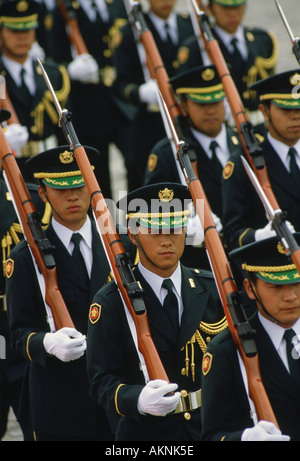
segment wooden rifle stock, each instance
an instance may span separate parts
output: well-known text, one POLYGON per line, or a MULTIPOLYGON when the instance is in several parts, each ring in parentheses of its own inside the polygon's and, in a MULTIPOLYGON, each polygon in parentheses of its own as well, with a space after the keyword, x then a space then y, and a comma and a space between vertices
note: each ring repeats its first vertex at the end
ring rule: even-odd
POLYGON ((80 144, 73 126, 70 113, 66 109, 62 110, 48 76, 41 62, 39 61, 40 66, 46 83, 51 94, 59 116, 59 124, 70 147, 74 154, 90 196, 91 200, 91 204, 99 233, 110 265, 123 302, 127 309, 135 325, 137 336, 137 348, 143 356, 147 370, 148 377, 144 371, 145 379, 162 379, 169 382, 168 378, 152 339, 150 332, 145 304, 142 296, 143 292, 139 282, 135 278, 119 235, 116 229, 109 210, 93 171, 84 148, 80 144))
POLYGON ((119 235, 115 227, 114 223, 87 156, 85 150, 82 146, 75 145, 74 153, 91 198, 91 204, 99 231, 118 287, 122 298, 131 315, 136 327, 139 349, 144 358, 148 373, 150 379, 162 379, 168 382, 169 381, 154 344, 150 333, 146 309, 143 300, 140 296, 140 287, 138 282, 136 282, 130 267, 127 261, 127 257, 119 235), (126 280, 126 284, 124 286, 124 280, 126 280))
POLYGON ((65 22, 69 29, 68 32, 69 40, 74 46, 78 55, 83 54, 87 54, 89 53, 80 31, 77 20, 75 11, 70 0, 57 0, 57 4, 65 22))
POLYGON ((178 160, 187 183, 191 194, 196 212, 198 215, 204 231, 204 239, 209 259, 219 294, 233 339, 243 361, 248 378, 249 394, 254 404, 258 419, 263 419, 272 422, 278 426, 275 416, 262 382, 256 345, 254 339, 254 332, 246 316, 242 305, 240 301, 240 296, 231 272, 228 260, 226 255, 214 222, 209 204, 200 181, 195 174, 189 156, 187 144, 179 140, 166 105, 161 95, 162 103, 166 117, 169 123, 171 133, 178 152, 178 160))
MULTIPOLYGON (((207 17, 205 13, 198 11, 199 23, 202 38, 207 52, 212 62, 216 68, 223 85, 224 90, 232 112, 242 145, 244 151, 248 161, 251 166, 260 185, 271 206, 275 212, 280 210, 277 200, 271 187, 262 149, 259 145, 254 133, 253 128, 247 117, 243 104, 218 43, 216 39, 213 37, 207 17)), ((287 255, 290 255, 300 274, 300 249, 292 235, 287 229, 282 227, 280 237, 286 249, 287 255), (289 248, 286 248, 289 241, 289 248)), ((194 4, 198 5, 200 0, 192 0, 194 4)))
POLYGON ((55 262, 52 253, 53 248, 47 238, 45 238, 38 215, 16 161, 10 149, 2 129, 0 126, 0 158, 17 211, 24 234, 26 240, 39 269, 44 278, 45 284, 45 302, 50 307, 54 323, 57 330, 63 327, 74 327, 72 320, 59 290, 57 282, 55 262))

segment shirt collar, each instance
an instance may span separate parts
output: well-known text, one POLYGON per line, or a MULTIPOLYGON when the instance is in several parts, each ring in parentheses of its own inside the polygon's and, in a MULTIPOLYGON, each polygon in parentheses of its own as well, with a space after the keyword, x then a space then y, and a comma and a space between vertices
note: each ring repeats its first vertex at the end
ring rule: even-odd
POLYGON ((32 61, 31 57, 28 57, 24 64, 21 64, 9 58, 5 55, 3 54, 1 59, 5 67, 14 80, 16 82, 17 86, 21 86, 21 78, 20 71, 21 73, 21 68, 24 68, 28 77, 29 75, 33 80, 34 76, 33 71, 32 61))
POLYGON ((173 11, 170 15, 167 20, 165 20, 157 16, 151 11, 149 11, 148 15, 162 39, 164 41, 166 37, 165 32, 165 24, 167 23, 169 26, 169 32, 173 41, 176 43, 178 41, 177 36, 177 26, 176 15, 173 11))
MULTIPOLYGON (((278 351, 285 331, 285 329, 264 317, 258 312, 258 315, 261 323, 268 334, 276 350, 278 351)), ((300 337, 300 317, 291 328, 296 332, 294 333, 300 337)))
POLYGON ((212 138, 192 128, 191 127, 191 131, 193 135, 202 147, 210 160, 212 157, 212 153, 210 149, 210 145, 212 141, 216 141, 218 143, 219 147, 224 155, 225 161, 226 163, 228 155, 228 151, 227 134, 225 124, 223 124, 222 127, 221 132, 214 138, 212 138))
MULTIPOLYGON (((162 302, 161 292, 162 284, 165 279, 150 271, 144 267, 139 260, 138 268, 142 275, 149 284, 161 302, 162 302)), ((176 291, 179 297, 181 297, 181 267, 180 262, 177 267, 173 273, 168 279, 171 279, 174 285, 176 291)))
MULTIPOLYGON (((60 239, 69 252, 71 253, 71 245, 70 245, 73 232, 73 231, 57 222, 52 216, 52 224, 53 228, 60 239)), ((75 232, 79 232, 82 236, 84 241, 91 250, 92 246, 92 233, 91 222, 89 218, 87 218, 84 224, 80 230, 79 230, 75 232)))
POLYGON ((214 28, 220 38, 228 50, 232 50, 232 46, 231 42, 234 37, 238 40, 238 47, 244 59, 247 57, 247 49, 244 34, 244 28, 241 24, 237 30, 235 34, 230 34, 218 26, 215 26, 214 28))
MULTIPOLYGON (((271 135, 268 131, 267 136, 269 141, 272 146, 283 163, 285 164, 289 163, 288 154, 290 147, 271 136, 271 135)), ((300 138, 294 146, 293 146, 296 150, 297 152, 298 160, 300 160, 300 138)))

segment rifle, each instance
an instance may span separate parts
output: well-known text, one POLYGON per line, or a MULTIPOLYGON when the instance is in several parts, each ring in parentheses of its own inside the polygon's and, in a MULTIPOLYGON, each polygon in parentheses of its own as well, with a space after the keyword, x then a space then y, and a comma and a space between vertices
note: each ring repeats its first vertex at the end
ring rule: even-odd
POLYGON ((80 31, 77 20, 75 11, 71 1, 69 0, 57 0, 57 4, 65 22, 68 27, 68 35, 70 41, 74 46, 78 55, 83 54, 87 54, 89 53, 80 31))
POLYGON ((300 37, 295 37, 290 27, 282 8, 279 3, 278 0, 275 0, 276 5, 278 9, 280 15, 286 28, 291 40, 292 44, 292 49, 299 64, 300 64, 300 37))
MULTIPOLYGON (((176 127, 177 131, 182 139, 186 139, 187 135, 187 128, 186 119, 183 115, 174 95, 171 85, 169 83, 169 77, 152 34, 145 20, 141 5, 138 0, 124 0, 129 17, 129 21, 134 29, 134 35, 142 44, 145 50, 147 59, 146 63, 150 73, 151 78, 155 80, 166 104, 172 120, 176 127)), ((197 157, 195 152, 190 149, 189 153, 196 176, 197 174, 197 157)), ((178 176, 182 176, 181 170, 178 176)), ((162 111, 162 116, 164 120, 164 114, 162 111)))
POLYGON ((169 381, 158 354, 150 334, 146 309, 143 298, 143 290, 139 282, 136 280, 124 248, 116 229, 112 218, 93 171, 84 148, 80 144, 73 126, 70 112, 65 109, 62 110, 53 89, 50 81, 39 59, 38 61, 40 66, 47 86, 51 94, 59 116, 59 122, 70 148, 74 153, 77 162, 80 169, 91 198, 91 204, 99 233, 101 239, 122 300, 134 323, 136 328, 138 349, 144 358, 148 374, 151 379, 161 379, 169 381))
POLYGON ((212 33, 207 16, 204 12, 200 10, 197 3, 200 0, 191 0, 199 20, 199 25, 206 50, 215 66, 222 82, 236 125, 246 157, 258 180, 271 206, 276 217, 271 222, 285 250, 286 256, 291 257, 300 274, 300 248, 286 223, 286 217, 280 208, 275 197, 271 187, 264 158, 262 149, 259 145, 254 133, 252 124, 248 121, 243 104, 240 97, 223 56, 218 43, 212 33))
POLYGON ((11 152, 1 126, 0 128, 0 152, 1 166, 4 171, 4 178, 10 191, 19 220, 23 230, 24 236, 29 246, 33 260, 37 267, 35 266, 39 282, 41 286, 41 290, 45 292, 44 300, 48 316, 48 321, 52 330, 64 327, 74 327, 73 323, 58 287, 57 281, 55 261, 53 255, 54 248, 46 237, 43 230, 39 217, 22 176, 14 156, 11 152), (42 275, 44 287, 42 286, 39 277, 39 271, 42 275), (54 323, 52 326, 52 319, 54 323))
POLYGON ((194 206, 199 217, 204 231, 204 239, 210 263, 231 334, 237 349, 245 366, 248 380, 249 394, 254 404, 256 413, 259 420, 263 419, 272 422, 278 427, 276 419, 264 387, 262 381, 257 350, 254 338, 255 332, 252 328, 247 318, 243 307, 240 300, 240 296, 237 288, 222 244, 213 219, 208 201, 206 197, 200 181, 195 175, 191 164, 188 152, 188 145, 179 139, 166 105, 161 94, 160 94, 166 117, 168 120, 173 139, 178 151, 178 160, 185 176, 193 200, 194 206))

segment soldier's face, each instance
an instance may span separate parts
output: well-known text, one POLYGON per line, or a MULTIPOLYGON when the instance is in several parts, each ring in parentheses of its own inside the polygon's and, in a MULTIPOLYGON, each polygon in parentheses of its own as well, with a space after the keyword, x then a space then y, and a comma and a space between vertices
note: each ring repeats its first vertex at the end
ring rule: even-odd
POLYGON ((269 108, 265 106, 260 106, 266 120, 270 134, 276 139, 284 143, 289 146, 294 146, 296 142, 300 139, 300 109, 284 109, 277 106, 271 103, 269 108))
POLYGON ((82 227, 86 220, 90 202, 90 197, 86 186, 72 189, 67 189, 63 190, 55 189, 45 186, 45 190, 39 186, 39 193, 43 201, 50 203, 53 215, 56 221, 73 231, 78 230, 82 227))
POLYGON ((210 104, 199 104, 189 99, 185 99, 182 105, 184 113, 187 115, 190 120, 191 125, 197 130, 201 132, 210 137, 216 137, 220 132, 222 128, 222 124, 224 120, 225 114, 224 102, 222 101, 216 103, 210 104))
POLYGON ((4 54, 13 59, 21 63, 25 62, 32 45, 35 40, 35 30, 19 31, 11 30, 3 26, 0 33, 0 39, 2 47, 4 54))
POLYGON ((150 0, 150 4, 151 10, 155 15, 163 19, 167 19, 171 13, 174 8, 176 1, 177 0, 150 0))
MULTIPOLYGON (((297 321, 300 316, 300 283, 283 285, 274 285, 257 278, 255 285, 252 284, 253 289, 259 299, 270 315, 280 322, 285 328, 289 328, 297 321)), ((246 279, 244 283, 246 292, 250 299, 255 300, 255 297, 250 287, 250 282, 246 279)), ((258 309, 262 315, 269 320, 271 320, 261 307, 259 303, 257 303, 258 309)))
POLYGON ((242 22, 244 17, 245 11, 246 6, 244 5, 232 7, 227 7, 217 4, 214 1, 209 8, 210 8, 212 14, 215 18, 216 24, 221 28, 227 32, 231 34, 235 33, 242 22))
MULTIPOLYGON (((162 232, 158 233, 151 233, 151 229, 147 231, 144 227, 143 232, 139 232, 136 237, 137 237, 139 243, 148 257, 145 256, 142 251, 139 251, 140 260, 144 267, 150 271, 162 277, 169 277, 174 272, 183 253, 185 244, 185 234, 186 236, 185 228, 167 233, 162 232)), ((129 230, 128 234, 132 243, 136 245, 136 241, 129 230)))

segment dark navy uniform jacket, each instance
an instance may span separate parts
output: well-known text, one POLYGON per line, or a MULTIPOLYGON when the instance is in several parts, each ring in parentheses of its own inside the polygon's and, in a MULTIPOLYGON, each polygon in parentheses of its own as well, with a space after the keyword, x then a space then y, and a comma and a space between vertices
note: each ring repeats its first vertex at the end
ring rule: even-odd
MULTIPOLYGON (((203 379, 202 398, 202 421, 203 425, 202 440, 210 441, 223 440, 240 440, 243 430, 254 425, 250 415, 250 408, 239 364, 236 348, 228 330, 217 336, 209 345, 207 350, 210 367, 203 379)), ((263 383, 282 434, 290 436, 292 441, 300 441, 300 389, 297 388, 274 347, 273 343, 256 315, 252 321, 257 333, 255 339, 257 347, 263 383)))
MULTIPOLYGON (((230 65, 230 70, 240 96, 245 107, 250 110, 256 110, 258 106, 258 100, 255 92, 248 91, 248 86, 263 78, 271 75, 274 73, 278 55, 276 40, 273 34, 267 32, 262 29, 244 26, 244 36, 248 52, 248 58, 243 69, 238 69, 235 62, 230 53, 214 29, 212 29, 213 34, 219 45, 226 63, 230 65)), ((198 66, 203 65, 203 60, 197 39, 193 36, 186 40, 178 52, 178 72, 184 72, 184 71, 198 66)))
MULTIPOLYGON (((256 229, 263 228, 267 223, 267 221, 264 208, 244 168, 238 155, 233 155, 223 170, 222 192, 223 198, 223 215, 224 237, 230 249, 253 242, 256 229)), ((295 186, 290 175, 267 138, 261 145, 271 186, 275 196, 282 211, 287 212, 287 220, 291 222, 297 232, 300 230, 300 187, 295 186)))
MULTIPOLYGON (((26 244, 22 242, 12 252, 10 257, 14 262, 13 273, 7 281, 7 302, 12 345, 21 355, 29 360, 26 383, 28 387, 23 390, 29 393, 31 424, 33 430, 38 433, 45 434, 78 437, 93 437, 97 435, 105 440, 110 435, 103 412, 90 398, 88 394, 88 380, 86 370, 86 357, 84 356, 77 360, 65 363, 46 353, 43 344, 44 335, 50 330, 46 317, 46 312, 31 257, 26 244)), ((98 289, 107 281, 110 271, 99 236, 93 222, 93 261, 92 276, 89 287, 84 282, 79 269, 75 267, 70 255, 50 225, 46 232, 47 237, 55 247, 54 255, 57 267, 58 286, 63 297, 76 329, 86 335, 89 305, 98 289)))
MULTIPOLYGON (((116 440, 146 440, 150 441, 199 440, 201 431, 200 409, 161 417, 139 414, 137 407, 138 396, 145 384, 145 379, 139 365, 139 358, 129 328, 123 304, 115 284, 111 283, 97 293, 92 306, 88 331, 88 343, 87 362, 91 396, 104 408, 111 419, 116 418, 116 440), (93 307, 98 312, 98 316, 93 315, 93 307)), ((184 308, 179 335, 177 338, 155 293, 137 269, 135 273, 143 288, 151 335, 164 367, 170 381, 178 384, 179 390, 195 391, 201 388, 201 362, 207 343, 213 336, 228 326, 219 300, 214 281, 210 272, 194 270, 182 266, 182 293, 184 308), (190 365, 194 360, 196 373, 193 375, 190 365), (189 359, 187 369, 185 359, 189 359)))

